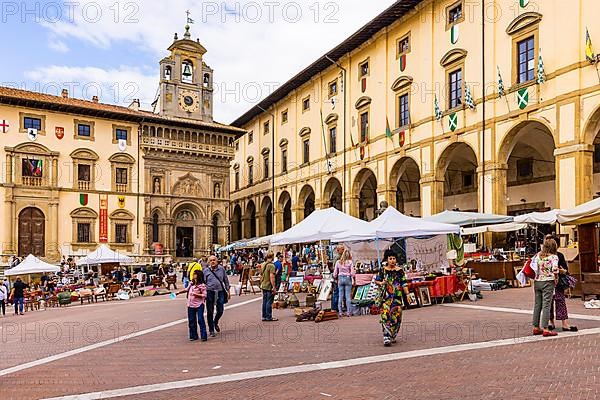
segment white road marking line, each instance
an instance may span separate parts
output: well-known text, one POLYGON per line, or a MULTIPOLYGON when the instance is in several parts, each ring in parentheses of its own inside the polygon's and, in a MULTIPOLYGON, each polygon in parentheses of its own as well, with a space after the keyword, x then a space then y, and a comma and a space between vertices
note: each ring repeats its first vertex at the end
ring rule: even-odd
MULTIPOLYGON (((499 307, 483 306, 460 304, 443 304, 440 306, 447 307, 470 309, 486 311, 499 312, 531 315, 533 311, 529 310, 511 308, 499 307)), ((569 313, 569 319, 574 319, 594 321, 600 321, 600 316, 589 315, 579 314, 575 314, 569 313)))
POLYGON ((600 334, 600 328, 594 328, 572 333, 566 333, 554 337, 530 336, 519 338, 504 339, 492 341, 471 343, 388 354, 314 364, 300 365, 263 370, 259 370, 215 376, 131 387, 50 398, 44 400, 88 400, 103 399, 180 389, 261 378, 319 371, 357 366, 415 358, 436 355, 440 355, 467 351, 538 342, 583 336, 600 334))
MULTIPOLYGON (((37 360, 25 363, 12 367, 6 369, 0 370, 0 377, 3 376, 28 369, 79 354, 121 342, 130 339, 172 327, 182 323, 187 323, 187 318, 177 320, 157 326, 137 332, 96 343, 86 346, 50 356, 37 360)), ((227 310, 240 307, 263 299, 261 298, 254 298, 243 302, 225 306, 225 310, 227 310)))

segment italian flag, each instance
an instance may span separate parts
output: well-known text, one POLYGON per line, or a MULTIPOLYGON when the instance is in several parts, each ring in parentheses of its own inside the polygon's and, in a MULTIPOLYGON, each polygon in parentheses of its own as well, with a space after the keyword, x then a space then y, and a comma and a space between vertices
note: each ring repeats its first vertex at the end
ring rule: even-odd
POLYGON ((391 130, 388 117, 386 117, 386 135, 388 138, 392 138, 393 134, 392 135, 392 130, 391 130))
POLYGON ((81 207, 82 206, 87 206, 88 202, 88 194, 80 194, 79 199, 81 207))
POLYGON ((401 56, 400 56, 399 60, 400 70, 402 72, 404 72, 406 68, 406 54, 405 54, 401 56))

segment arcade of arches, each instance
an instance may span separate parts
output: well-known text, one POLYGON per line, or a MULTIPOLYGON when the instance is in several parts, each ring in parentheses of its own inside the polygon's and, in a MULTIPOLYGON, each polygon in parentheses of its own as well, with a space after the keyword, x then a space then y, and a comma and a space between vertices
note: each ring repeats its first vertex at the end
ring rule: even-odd
POLYGON ((349 168, 345 197, 340 173, 330 174, 296 185, 288 185, 277 193, 277 207, 273 211, 271 196, 267 194, 232 203, 232 239, 248 238, 273 232, 280 232, 299 222, 316 209, 333 207, 365 220, 372 220, 384 201, 406 214, 417 217, 430 215, 446 210, 491 212, 512 215, 576 205, 600 196, 600 108, 586 126, 586 144, 570 146, 558 146, 557 134, 544 120, 532 120, 517 122, 503 134, 496 137, 495 151, 488 155, 484 166, 478 151, 481 146, 475 133, 434 143, 425 150, 406 151, 382 161, 362 163, 359 168, 349 168), (260 210, 256 210, 255 204, 261 204, 260 210))

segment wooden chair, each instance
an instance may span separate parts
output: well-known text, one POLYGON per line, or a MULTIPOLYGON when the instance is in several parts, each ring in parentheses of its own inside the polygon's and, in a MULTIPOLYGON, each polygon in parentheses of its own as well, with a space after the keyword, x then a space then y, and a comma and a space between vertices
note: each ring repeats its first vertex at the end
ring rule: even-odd
POLYGON ((79 293, 79 298, 82 305, 83 305, 85 299, 86 300, 87 300, 89 305, 91 303, 94 301, 93 291, 88 289, 89 290, 81 290, 79 293))
POLYGON ((101 291, 97 291, 95 288, 93 291, 94 295, 94 299, 96 303, 97 302, 100 297, 103 301, 107 301, 106 290, 101 291))
POLYGON ((51 296, 50 294, 46 300, 46 307, 59 307, 58 298, 56 295, 52 294, 51 296))
POLYGON ((121 288, 121 284, 115 283, 116 284, 110 283, 106 292, 106 297, 108 300, 117 298, 116 296, 119 291, 121 288))
POLYGON ((261 279, 261 275, 256 274, 256 270, 252 269, 251 268, 250 273, 249 279, 250 289, 254 295, 255 293, 256 295, 255 286, 256 286, 260 288, 261 279))

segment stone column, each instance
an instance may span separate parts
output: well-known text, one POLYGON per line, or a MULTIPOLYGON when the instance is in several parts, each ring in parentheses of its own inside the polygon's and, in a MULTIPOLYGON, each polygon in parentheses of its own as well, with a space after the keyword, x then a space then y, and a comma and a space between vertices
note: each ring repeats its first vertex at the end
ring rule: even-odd
POLYGON ((15 203, 12 199, 12 189, 6 189, 6 191, 10 191, 10 193, 5 193, 4 226, 4 236, 3 234, 4 241, 2 244, 3 249, 2 249, 5 254, 11 254, 16 253, 15 241, 15 228, 14 223, 17 219, 17 216, 15 214, 15 203))
POLYGON ((12 184, 13 182, 13 158, 14 158, 12 154, 6 154, 6 184, 12 184))
POLYGON ((54 261, 60 261, 60 254, 58 246, 58 233, 60 222, 58 216, 58 208, 59 204, 56 200, 49 203, 49 213, 47 229, 49 235, 47 243, 48 245, 46 254, 49 260, 54 261))
POLYGON ((284 224, 283 217, 283 210, 278 207, 274 210, 275 212, 275 216, 274 214, 275 222, 275 232, 279 233, 283 231, 284 224))
POLYGON ((560 209, 569 209, 592 199, 593 163, 593 146, 588 144, 578 144, 559 148, 555 150, 554 154, 556 162, 556 207, 560 209))
POLYGON ((346 200, 347 200, 347 204, 346 213, 357 218, 359 218, 360 207, 359 200, 359 196, 351 195, 347 195, 346 200))
POLYGON ((491 164, 486 165, 485 171, 480 166, 477 170, 479 186, 478 191, 479 200, 478 205, 481 212, 493 213, 501 215, 507 215, 507 203, 508 189, 507 185, 508 165, 501 163, 491 164), (483 194, 485 191, 485 204, 483 204, 483 194))
POLYGON ((444 180, 437 179, 434 175, 431 175, 424 177, 420 180, 421 192, 421 216, 424 217, 433 215, 438 213, 444 211, 444 180))
POLYGON ((58 186, 58 158, 57 156, 53 156, 51 160, 52 166, 52 173, 50 185, 54 187, 58 186))

